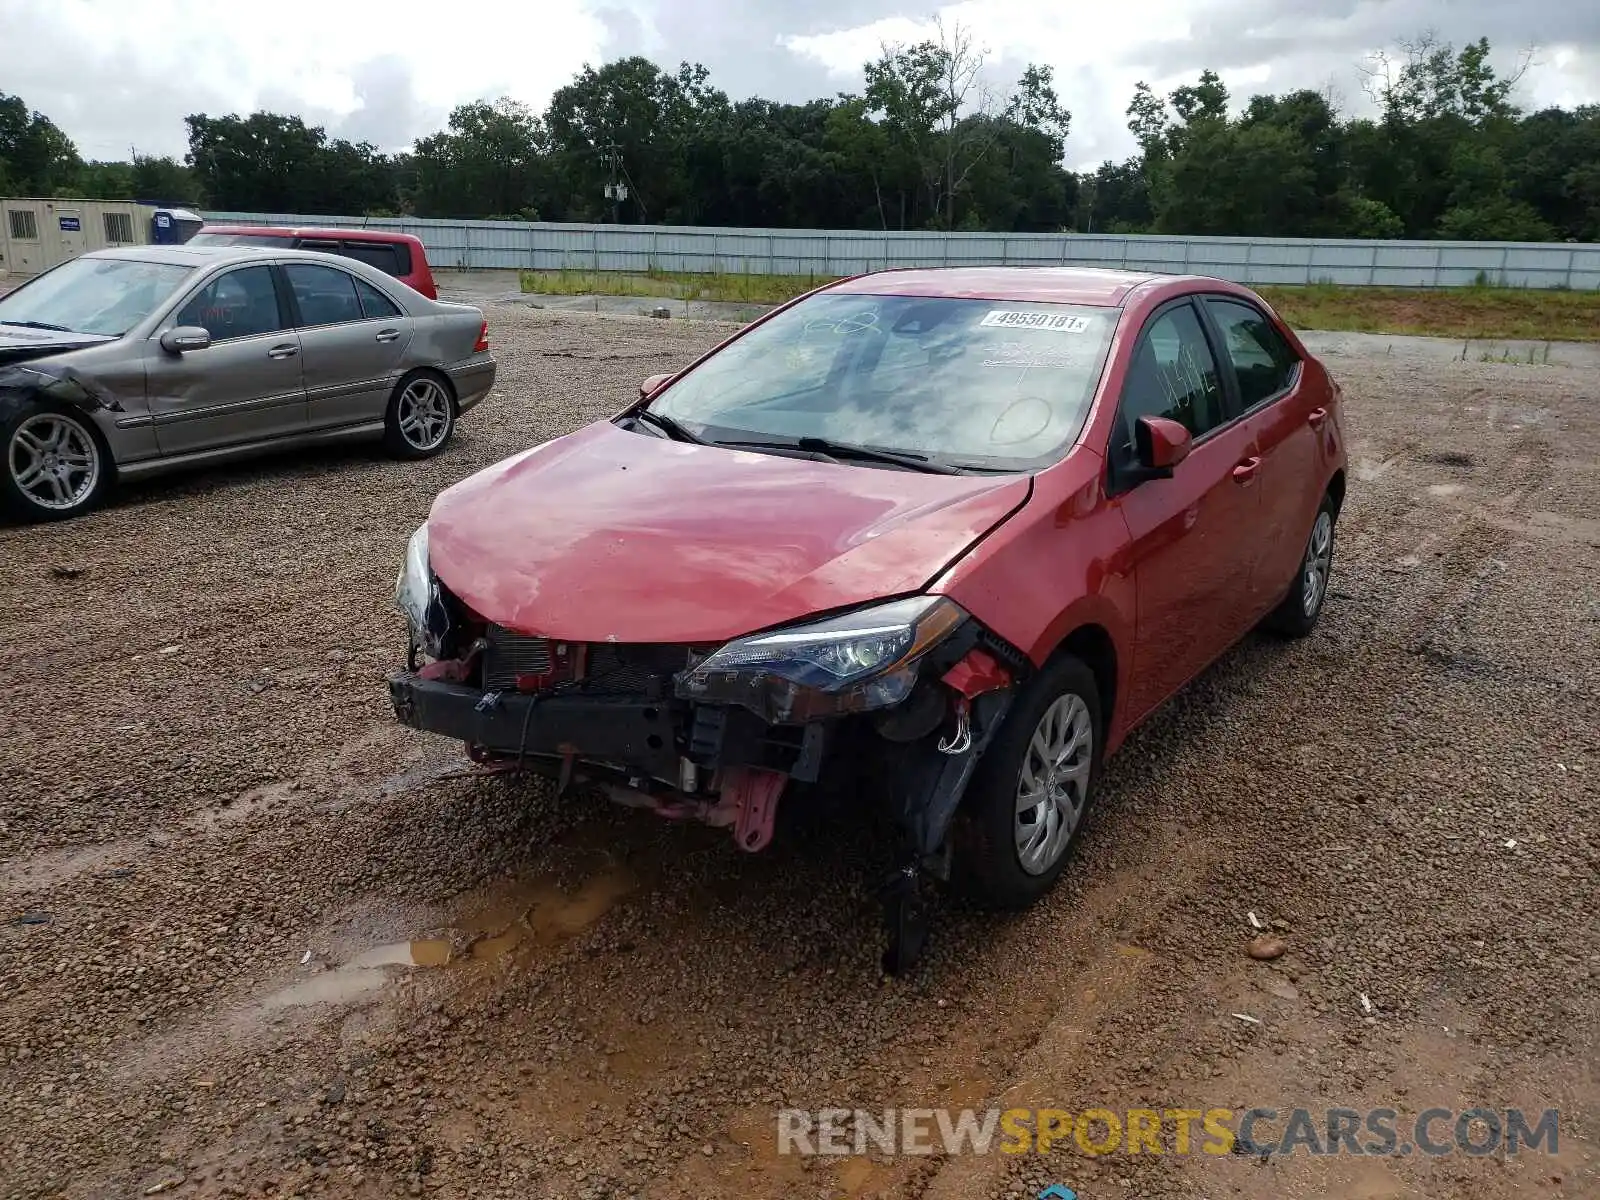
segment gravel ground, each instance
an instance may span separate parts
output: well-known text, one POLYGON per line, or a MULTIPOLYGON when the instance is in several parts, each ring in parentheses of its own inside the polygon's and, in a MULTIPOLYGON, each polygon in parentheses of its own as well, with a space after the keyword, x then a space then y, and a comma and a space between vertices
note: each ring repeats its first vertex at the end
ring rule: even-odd
POLYGON ((56 527, 0 529, 0 728, 0 1196, 277 1195, 508 1197, 1029 1197, 1056 1181, 1092 1200, 1600 1196, 1600 923, 1593 918, 1600 865, 1600 379, 1572 368, 1328 355, 1348 394, 1353 464, 1329 607, 1317 635, 1294 646, 1252 638, 1165 708, 1118 756, 1074 872, 1036 911, 1008 920, 947 911, 930 959, 909 979, 879 979, 877 911, 862 895, 885 853, 872 831, 806 826, 762 856, 739 856, 723 831, 671 826, 582 797, 557 805, 539 785, 456 777, 457 749, 394 724, 381 680, 405 649, 388 597, 405 541, 439 488, 515 450, 618 409, 641 377, 686 362, 727 327, 492 307, 501 384, 444 456, 418 468, 347 450, 138 485, 91 518, 56 527), (1052 1155, 806 1160, 774 1152, 777 1106, 1423 1107, 1561 1107, 1560 1153, 1419 1159, 1052 1155), (1282 958, 1252 960, 1250 912, 1287 944, 1282 958))

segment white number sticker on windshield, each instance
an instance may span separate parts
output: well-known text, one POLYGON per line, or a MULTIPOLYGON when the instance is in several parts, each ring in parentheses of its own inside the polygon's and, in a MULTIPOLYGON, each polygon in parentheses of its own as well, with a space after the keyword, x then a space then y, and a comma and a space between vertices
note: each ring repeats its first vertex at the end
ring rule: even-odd
POLYGON ((1010 310, 991 310, 980 320, 979 326, 1073 333, 1085 332, 1089 327, 1089 320, 1078 315, 1010 310))

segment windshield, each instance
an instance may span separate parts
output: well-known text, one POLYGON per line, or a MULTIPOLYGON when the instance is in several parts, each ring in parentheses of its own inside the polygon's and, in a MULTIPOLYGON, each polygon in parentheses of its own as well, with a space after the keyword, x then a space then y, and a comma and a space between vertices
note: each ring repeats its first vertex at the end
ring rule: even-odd
POLYGON ((1004 301, 823 293, 765 321, 666 388, 648 407, 709 441, 824 439, 828 442, 901 451, 959 467, 1024 470, 1047 464, 1078 435, 1120 311, 1101 307, 1004 301))
POLYGON ((292 235, 286 233, 281 235, 237 233, 214 233, 201 231, 189 238, 185 244, 193 245, 240 246, 279 246, 292 239, 292 235))
POLYGON ((85 257, 74 258, 0 298, 0 324, 32 327, 87 334, 121 336, 156 309, 177 290, 194 269, 190 266, 123 259, 85 257))

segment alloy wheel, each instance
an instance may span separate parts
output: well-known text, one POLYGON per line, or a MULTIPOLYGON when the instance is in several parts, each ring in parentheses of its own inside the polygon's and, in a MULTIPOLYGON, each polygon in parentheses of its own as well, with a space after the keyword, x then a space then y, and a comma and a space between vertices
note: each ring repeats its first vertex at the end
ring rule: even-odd
POLYGON ((1332 516, 1325 508, 1319 512, 1307 548, 1304 564, 1304 581, 1302 591, 1303 612, 1308 618, 1316 614, 1323 600, 1331 567, 1332 545, 1332 516))
POLYGON ((1058 862, 1077 830, 1086 807, 1093 763, 1094 735, 1092 719, 1085 701, 1073 692, 1058 696, 1042 715, 1027 746, 1017 783, 1014 833, 1018 860, 1024 871, 1033 875, 1044 874, 1058 862))
POLYGON ((418 378, 408 385, 400 397, 397 410, 397 418, 400 431, 407 444, 417 451, 429 451, 437 448, 448 435, 451 423, 450 400, 443 386, 432 378, 418 378))
POLYGON ((60 512, 75 508, 92 494, 99 480, 101 468, 99 448, 91 434, 82 425, 68 417, 52 413, 40 413, 23 420, 10 439, 7 465, 14 483, 29 501, 43 509, 60 512))

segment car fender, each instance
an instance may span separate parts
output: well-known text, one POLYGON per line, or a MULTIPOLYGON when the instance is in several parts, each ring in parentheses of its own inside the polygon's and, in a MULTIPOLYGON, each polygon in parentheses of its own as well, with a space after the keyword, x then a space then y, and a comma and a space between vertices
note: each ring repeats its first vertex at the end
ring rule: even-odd
POLYGON ((10 416, 24 404, 45 401, 69 405, 90 414, 103 409, 121 412, 124 406, 112 392, 69 364, 56 360, 42 358, 0 366, 0 418, 10 416))
MULTIPOLYGON (((1125 695, 1136 617, 1136 599, 1126 524, 1119 508, 1105 500, 1101 457, 1081 445, 1060 463, 1036 475, 1033 495, 1022 508, 944 571, 930 589, 957 601, 984 626, 1041 666, 1079 631, 1092 626, 1104 631, 1114 660, 1115 696, 1125 695)), ((1107 714, 1108 727, 1116 735, 1120 722, 1115 711, 1107 714)))

